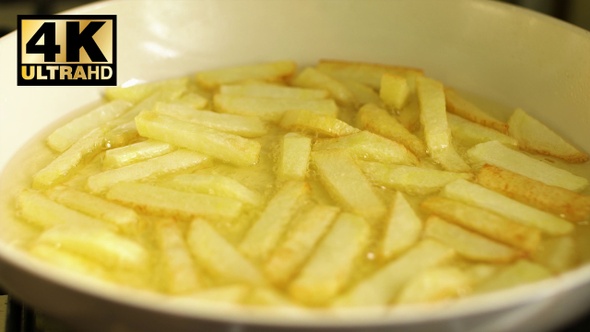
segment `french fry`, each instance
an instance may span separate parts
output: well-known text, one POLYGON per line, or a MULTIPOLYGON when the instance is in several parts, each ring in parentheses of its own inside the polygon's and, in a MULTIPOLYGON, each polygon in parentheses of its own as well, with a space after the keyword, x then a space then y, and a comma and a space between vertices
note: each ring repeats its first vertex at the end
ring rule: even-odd
POLYGON ((67 207, 52 200, 40 192, 32 190, 23 190, 17 197, 17 208, 21 217, 25 220, 41 228, 48 228, 59 225, 69 223, 84 225, 97 225, 106 227, 105 223, 97 219, 75 210, 67 207))
POLYGON ((496 166, 489 165, 485 165, 477 171, 476 182, 492 190, 500 192, 509 197, 537 208, 560 216, 568 220, 578 222, 590 219, 590 196, 580 194, 560 187, 548 185, 541 182, 496 166))
POLYGON ((312 149, 315 151, 325 151, 343 149, 348 151, 355 159, 373 161, 377 161, 385 163, 408 165, 417 165, 419 162, 418 158, 403 145, 379 135, 378 135, 365 130, 345 136, 335 138, 319 139, 315 141, 312 149))
POLYGON ((140 102, 155 92, 161 89, 169 89, 180 90, 187 86, 189 79, 185 76, 180 78, 175 78, 153 82, 141 83, 124 87, 109 87, 104 90, 104 95, 107 100, 121 100, 130 102, 136 104, 140 102))
POLYGON ((409 98, 409 100, 404 108, 398 111, 397 119, 408 131, 413 132, 417 132, 420 128, 420 107, 419 102, 417 96, 414 95, 409 98))
POLYGON ((80 190, 61 186, 50 189, 47 194, 50 198, 63 205, 86 214, 95 218, 106 221, 122 228, 126 228, 138 222, 138 216, 135 211, 126 207, 108 201, 101 197, 93 195, 80 190))
POLYGON ((285 232, 295 213, 306 196, 310 192, 306 183, 299 181, 291 181, 286 183, 278 190, 265 207, 260 216, 249 229, 240 244, 239 249, 244 255, 255 261, 259 261, 266 260, 285 232))
POLYGON ((472 281, 468 274, 459 268, 450 266, 432 268, 422 272, 406 284, 395 301, 398 304, 410 304, 434 302, 456 298, 463 296, 471 290, 472 285, 472 281))
POLYGON ((380 97, 386 105, 395 110, 400 110, 407 102, 411 92, 410 87, 405 77, 397 74, 388 73, 384 73, 381 79, 381 81, 379 93, 380 97))
POLYGON ((47 165, 36 173, 33 177, 33 187, 38 188, 47 188, 65 181, 71 174, 74 170, 101 150, 103 146, 104 138, 104 134, 101 128, 97 128, 84 135, 83 137, 54 159, 47 165))
POLYGON ((326 235, 293 282, 289 284, 288 289, 289 294, 298 301, 311 305, 324 305, 344 287, 353 269, 354 262, 360 255, 367 244, 369 233, 369 226, 363 218, 349 213, 341 213, 334 222, 333 227, 326 235), (342 243, 347 243, 343 247, 342 243))
POLYGON ((273 122, 279 122, 284 112, 291 110, 307 110, 318 114, 335 117, 339 114, 339 109, 334 100, 330 99, 305 100, 301 99, 286 99, 238 96, 222 94, 218 94, 214 96, 214 107, 217 112, 248 116, 258 117, 263 120, 273 122))
POLYGON ((556 157, 574 163, 582 163, 590 160, 590 155, 578 149, 569 143, 562 137, 537 119, 534 118, 521 109, 516 109, 510 117, 508 121, 509 129, 509 134, 517 140, 519 148, 528 151, 556 157))
POLYGON ((220 94, 225 94, 243 96, 268 98, 291 99, 325 99, 329 97, 329 92, 323 89, 295 87, 291 86, 280 86, 276 85, 259 83, 260 84, 247 84, 225 85, 220 86, 219 91, 220 94))
POLYGON ((537 228, 529 227, 483 209, 454 200, 438 196, 432 196, 421 202, 421 207, 434 214, 446 220, 454 223, 471 231, 479 233, 491 239, 525 251, 529 253, 533 253, 539 248, 541 239, 541 233, 537 228))
POLYGON ((353 127, 345 122, 334 117, 319 114, 305 110, 291 110, 284 112, 279 123, 282 128, 293 131, 299 131, 322 137, 335 137, 344 136, 359 132, 359 129, 353 127))
POLYGON ((398 191, 396 194, 395 200, 391 207, 386 219, 385 230, 381 242, 380 251, 382 258, 387 260, 391 258, 399 255, 405 251, 417 242, 422 232, 423 226, 423 222, 413 209, 402 193, 398 191))
POLYGON ((124 113, 131 107, 131 103, 121 100, 117 100, 100 105, 89 112, 70 121, 64 125, 58 128, 47 137, 47 145, 54 150, 58 152, 63 152, 89 132, 99 126, 103 125, 124 113))
POLYGON ((253 79, 264 81, 280 81, 294 74, 297 68, 297 64, 292 61, 277 61, 271 62, 230 67, 202 71, 196 74, 196 81, 201 85, 207 88, 212 89, 221 85, 233 83, 246 80, 253 79))
POLYGON ((410 132, 400 123, 385 110, 373 104, 366 104, 359 109, 355 118, 355 123, 358 128, 372 132, 402 144, 418 157, 422 157, 426 156, 426 148, 424 144, 420 139, 410 132))
POLYGON ((176 190, 145 183, 124 182, 115 185, 110 188, 106 194, 107 199, 126 205, 138 208, 142 211, 158 215, 184 218, 203 217, 216 219, 217 218, 226 218, 231 219, 237 217, 241 211, 243 205, 240 201, 230 198, 209 195, 205 194, 184 192, 176 190))
POLYGON ((417 274, 427 269, 444 263, 455 257, 455 251, 449 247, 431 239, 423 239, 400 257, 389 262, 374 273, 353 286, 346 292, 335 299, 333 303, 334 307, 371 307, 384 306, 394 299, 407 281, 408 281, 417 274))
POLYGON ((146 249, 140 244, 135 241, 114 232, 107 227, 97 224, 87 224, 89 223, 76 224, 71 222, 53 226, 44 231, 37 240, 39 244, 58 246, 63 249, 82 255, 111 268, 115 267, 120 268, 138 270, 146 269, 149 259, 149 255, 146 249))
POLYGON ((470 168, 456 151, 452 143, 451 134, 446 115, 445 97, 443 85, 439 82, 427 77, 418 77, 416 83, 417 94, 420 107, 420 121, 423 127, 426 145, 430 155, 436 163, 440 163, 443 168, 450 171, 467 172, 470 168))
POLYGON ((186 105, 194 109, 204 109, 207 105, 208 107, 209 102, 207 98, 198 93, 190 91, 186 91, 182 96, 177 99, 178 103, 186 105))
POLYGON ((306 88, 322 89, 328 91, 331 97, 339 103, 343 105, 350 105, 355 103, 354 95, 344 84, 325 73, 313 67, 308 67, 298 74, 291 80, 291 84, 295 86, 306 88))
POLYGON ((279 155, 277 161, 277 168, 276 172, 278 178, 283 180, 288 179, 297 179, 302 180, 307 176, 310 160, 312 144, 312 139, 297 133, 287 133, 282 137, 279 150, 279 155))
POLYGON ((163 278, 166 282, 163 286, 166 291, 172 294, 185 294, 192 293, 202 287, 203 281, 197 266, 193 262, 192 256, 189 251, 182 232, 174 220, 168 219, 162 219, 155 222, 155 234, 156 242, 160 250, 159 269, 160 273, 164 275, 163 278))
POLYGON ((312 163, 317 171, 318 176, 323 185, 334 199, 341 204, 347 210, 358 215, 367 216, 371 219, 382 217, 386 212, 386 207, 380 197, 378 197, 371 185, 354 160, 345 150, 335 150, 318 151, 312 152, 312 163))
POLYGON ((568 234, 572 232, 574 228, 573 224, 561 218, 517 201, 479 185, 463 180, 457 180, 448 184, 441 192, 443 196, 485 209, 524 225, 537 228, 546 234, 555 236, 568 234))
POLYGON ((29 250, 32 255, 46 262, 59 267, 88 276, 88 275, 103 279, 108 279, 113 278, 109 275, 107 267, 93 260, 72 252, 60 249, 61 248, 48 244, 38 243, 34 243, 29 250))
POLYGON ((258 193, 250 189, 239 182, 227 176, 215 174, 206 174, 193 173, 189 174, 180 174, 175 176, 169 181, 163 184, 178 190, 190 192, 201 193, 235 199, 245 203, 257 206, 261 205, 263 201, 263 197, 258 193))
POLYGON ((508 146, 515 147, 517 146, 517 141, 513 138, 496 130, 465 119, 448 112, 447 117, 453 138, 462 145, 470 147, 477 144, 493 140, 498 141, 508 146))
POLYGON ((532 260, 546 267, 552 272, 557 274, 565 272, 572 269, 580 263, 580 259, 575 241, 572 237, 563 237, 552 237, 544 239, 538 251, 535 252, 532 256, 532 260))
POLYGON ((107 169, 112 168, 117 168, 163 155, 174 151, 176 148, 172 145, 168 143, 147 139, 149 140, 123 146, 105 151, 103 162, 103 167, 107 169))
POLYGON ((445 89, 446 104, 448 111, 473 122, 480 124, 480 125, 494 129, 502 133, 507 134, 508 132, 508 124, 493 117, 475 105, 464 98, 458 93, 452 89, 445 89))
POLYGON ((356 62, 337 60, 325 59, 321 59, 315 68, 339 79, 350 79, 369 86, 375 89, 379 89, 381 82, 382 75, 385 73, 390 73, 404 75, 422 75, 423 70, 415 68, 371 63, 361 62, 356 62))
POLYGON ((472 260, 484 262, 501 263, 506 263, 514 261, 520 256, 519 252, 503 244, 491 240, 485 237, 448 222, 437 216, 432 215, 427 219, 424 231, 424 235, 439 241, 456 250, 458 254, 472 260))
POLYGON ((464 179, 468 180, 472 178, 472 173, 459 173, 413 166, 398 165, 394 165, 377 162, 362 161, 357 164, 370 181, 377 185, 383 186, 404 192, 413 195, 425 195, 437 192, 447 184, 458 179, 464 179))
POLYGON ((87 180, 87 186, 90 191, 94 193, 102 193, 112 186, 118 183, 147 179, 162 175, 176 172, 182 170, 198 166, 209 160, 207 156, 191 151, 180 149, 164 155, 115 169, 111 169, 89 176, 87 180))
POLYGON ((257 267, 241 255, 239 251, 220 235, 203 219, 197 218, 191 222, 186 241, 190 251, 200 266, 208 273, 218 278, 225 283, 244 283, 248 285, 259 286, 266 285, 266 281, 257 267))
POLYGON ((197 124, 176 119, 172 117, 152 112, 144 112, 135 118, 138 131, 142 136, 172 144, 176 146, 199 152, 232 164, 245 166, 255 164, 258 160, 261 148, 260 143, 254 140, 231 134, 226 133, 197 124))
POLYGON ((292 222, 292 225, 281 242, 264 265, 264 271, 266 276, 276 285, 283 285, 291 279, 309 256, 314 248, 321 238, 328 230, 339 211, 339 208, 333 206, 313 204, 312 207, 297 215, 292 222))
POLYGON ((193 123, 224 132, 245 137, 259 137, 267 133, 267 128, 263 121, 255 117, 220 113, 204 110, 196 110, 183 104, 175 103, 164 103, 156 103, 155 110, 157 113, 173 117, 185 121, 193 123))
POLYGON ((356 101, 356 105, 358 106, 370 103, 382 107, 383 103, 377 92, 367 85, 356 81, 351 79, 342 79, 338 79, 354 96, 354 100, 356 101))
POLYGON ((481 143, 468 150, 467 154, 471 162, 481 165, 488 164, 502 168, 522 175, 549 185, 561 187, 573 191, 579 192, 588 186, 588 181, 585 177, 578 176, 566 170, 559 168, 515 150, 511 149, 496 141, 488 141, 490 142, 481 143))
POLYGON ((476 287, 475 292, 482 293, 494 291, 532 283, 538 281, 551 277, 551 272, 546 268, 540 265, 524 259, 521 259, 514 263, 501 269, 502 270, 476 287))

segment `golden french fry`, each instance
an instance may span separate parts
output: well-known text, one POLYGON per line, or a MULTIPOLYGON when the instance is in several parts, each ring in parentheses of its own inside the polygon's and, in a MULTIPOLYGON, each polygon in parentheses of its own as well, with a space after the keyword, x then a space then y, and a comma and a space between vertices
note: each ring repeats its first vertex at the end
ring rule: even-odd
POLYGON ((305 110, 291 110, 284 112, 279 123, 282 128, 293 131, 299 131, 322 137, 335 137, 344 136, 359 132, 359 129, 353 127, 345 122, 334 117, 320 114, 305 110))
POLYGON ((109 222, 120 227, 125 228, 137 223, 138 219, 138 215, 134 210, 111 202, 101 197, 90 194, 80 190, 66 187, 55 187, 47 192, 50 198, 63 205, 86 214, 95 218, 109 222))
POLYGON ((423 223, 421 219, 416 213, 402 193, 398 191, 396 194, 395 200, 391 207, 386 220, 385 230, 381 242, 380 250, 382 258, 386 259, 397 256, 405 251, 417 242, 422 232, 423 227, 423 223))
POLYGON ((356 159, 381 162, 386 163, 408 165, 417 165, 419 162, 418 158, 403 145, 399 143, 368 131, 364 130, 359 132, 344 136, 335 138, 317 139, 313 146, 313 151, 346 150, 356 159))
POLYGON ((345 150, 337 150, 329 150, 312 152, 312 162, 323 185, 334 199, 341 204, 347 210, 362 216, 367 216, 369 219, 380 218, 386 213, 386 209, 385 205, 381 199, 375 192, 371 185, 354 160, 345 150))
POLYGON ((244 203, 259 206, 263 201, 262 195, 250 189, 239 182, 227 176, 216 174, 208 174, 192 173, 190 174, 180 174, 173 177, 170 181, 163 183, 165 185, 178 190, 192 192, 200 193, 231 198, 236 199, 244 203))
POLYGON ((509 129, 509 134, 517 140, 519 148, 528 151, 556 157, 574 163, 582 163, 590 160, 590 155, 578 149, 569 143, 562 137, 544 124, 521 109, 516 109, 510 117, 508 121, 509 129))
POLYGON ((317 243, 330 227, 340 208, 333 206, 313 204, 310 208, 295 217, 290 228, 280 244, 276 248, 264 266, 265 275, 275 284, 279 285, 283 285, 290 280, 307 259, 317 243))
POLYGON ((233 219, 239 215, 243 205, 240 201, 230 198, 197 193, 184 192, 147 183, 125 182, 113 185, 106 194, 107 199, 126 205, 132 206, 144 211, 154 214, 173 217, 190 218, 194 217, 219 218, 224 218, 233 219))
POLYGON ((451 134, 446 115, 445 97, 443 84, 433 79, 425 77, 416 77, 416 86, 420 109, 420 121, 423 127, 426 145, 430 156, 445 169, 451 171, 464 172, 468 172, 470 168, 456 151, 452 143, 451 134))
POLYGON ((160 250, 159 271, 163 276, 164 283, 163 286, 170 294, 186 294, 194 292, 202 287, 203 282, 201 274, 197 267, 194 263, 184 238, 184 235, 180 228, 174 220, 166 219, 160 219, 155 222, 155 234, 156 242, 160 250))
POLYGON ((452 113, 448 113, 447 117, 453 138, 462 145, 470 147, 477 144, 489 141, 495 140, 509 146, 517 147, 517 142, 514 138, 496 130, 465 119, 452 113))
POLYGON ((457 180, 448 184, 440 193, 444 196, 453 199, 485 209, 524 225, 537 228, 544 233, 551 235, 565 235, 571 233, 574 229, 573 224, 561 218, 517 201, 479 185, 465 180, 457 180))
POLYGON ((337 60, 325 59, 321 59, 317 65, 316 68, 338 79, 350 79, 369 86, 375 89, 379 89, 381 82, 382 75, 385 73, 389 73, 405 75, 422 75, 423 70, 415 68, 362 62, 356 62, 337 60))
POLYGON ((339 109, 333 99, 320 99, 312 100, 279 98, 267 98, 218 94, 214 96, 214 107, 217 112, 256 117, 266 121, 275 122, 279 122, 284 112, 291 110, 305 110, 327 116, 337 117, 339 109))
POLYGON ((142 136, 169 143, 176 146, 196 151, 235 165, 254 165, 258 160, 261 147, 259 142, 254 140, 223 132, 190 122, 180 120, 166 115, 162 115, 154 112, 144 112, 135 118, 138 131, 142 136))
POLYGON ((210 89, 215 88, 221 85, 252 79, 264 81, 279 81, 292 75, 297 70, 297 64, 292 61, 277 61, 271 62, 238 66, 202 71, 196 74, 196 81, 201 85, 210 89))
POLYGON ((420 128, 420 107, 418 99, 416 95, 412 95, 407 103, 404 108, 398 111, 397 119, 405 128, 411 132, 417 132, 420 128))
POLYGON ((557 167, 510 148, 496 141, 488 141, 490 142, 481 143, 468 150, 467 154, 472 163, 493 165, 528 177, 546 184, 560 187, 578 192, 582 190, 588 186, 588 179, 574 174, 566 170, 557 167))
POLYGON ((90 191, 94 193, 102 193, 112 186, 118 183, 141 180, 175 172, 201 165, 209 160, 208 157, 196 152, 180 149, 167 154, 118 168, 106 170, 102 172, 89 176, 87 180, 87 186, 90 191))
POLYGON ((396 304, 409 304, 433 302, 456 298, 463 296, 471 290, 473 281, 468 274, 459 268, 451 266, 441 266, 426 270, 417 275, 404 286, 399 295, 395 300, 396 304))
POLYGON ((103 160, 103 167, 107 169, 112 168, 117 168, 131 164, 163 155, 174 151, 176 148, 172 145, 168 143, 147 139, 149 140, 123 146, 105 151, 105 154, 103 160))
POLYGON ((89 112, 70 121, 66 124, 58 128, 47 137, 47 145, 57 152, 63 152, 80 139, 98 126, 103 125, 124 113, 131 107, 131 103, 121 100, 116 100, 111 102, 106 103, 95 108, 89 112))
POLYGON ((277 161, 277 177, 282 180, 289 179, 295 179, 302 180, 307 176, 310 160, 312 144, 312 139, 297 133, 286 133, 281 140, 279 154, 277 161))
POLYGON ((498 215, 489 211, 454 200, 438 196, 434 196, 428 198, 421 203, 421 207, 446 220, 454 223, 474 232, 479 233, 491 239, 531 253, 535 252, 540 247, 541 233, 537 228, 529 227, 498 215))
POLYGON ((191 222, 187 236, 187 244, 192 254, 200 266, 206 271, 220 280, 226 283, 244 283, 248 285, 265 285, 266 281, 256 266, 242 256, 236 248, 220 235, 203 219, 196 219, 191 222))
POLYGON ((240 251, 249 258, 255 261, 261 261, 267 259, 271 252, 277 245, 282 236, 285 232, 290 222, 303 200, 309 192, 309 188, 305 182, 297 181, 291 181, 284 184, 275 194, 268 203, 258 218, 247 232, 239 246, 240 251))
POLYGON ((333 226, 314 252, 299 274, 288 287, 288 291, 291 296, 301 302, 312 305, 324 305, 344 287, 353 269, 354 263, 366 246, 369 234, 369 226, 363 218, 349 213, 341 213, 334 222, 333 226), (343 247, 341 243, 347 243, 343 247))
POLYGON ((546 268, 540 265, 524 259, 521 259, 511 265, 504 267, 492 277, 483 282, 476 287, 475 291, 479 293, 494 291, 532 283, 538 281, 551 277, 551 272, 546 268))
POLYGON ((104 134, 101 128, 96 128, 85 135, 72 145, 65 151, 59 155, 43 168, 36 173, 33 177, 33 186, 36 188, 47 188, 60 183, 67 179, 75 169, 81 166, 85 160, 89 159, 102 149, 104 141, 104 134))
POLYGON ((331 97, 339 103, 345 105, 355 104, 354 94, 343 84, 325 73, 313 67, 307 67, 291 80, 291 84, 299 87, 319 89, 325 90, 329 92, 331 97))
POLYGON ((224 94, 244 96, 254 97, 288 99, 325 99, 329 97, 329 92, 323 89, 295 87, 291 86, 280 86, 276 85, 259 83, 260 84, 250 84, 222 85, 219 89, 219 94, 224 94))
POLYGON ((374 184, 383 186, 404 192, 413 195, 425 195, 437 192, 447 184, 458 179, 471 179, 473 175, 470 173, 459 173, 413 166, 399 165, 394 165, 377 162, 362 161, 357 164, 363 172, 374 184))
POLYGON ((464 98, 458 93, 452 89, 445 89, 446 103, 448 111, 476 123, 496 130, 507 135, 508 131, 508 124, 493 117, 475 105, 464 98))
POLYGON ((477 171, 476 181, 483 186, 503 194, 514 199, 548 212, 561 216, 566 219, 572 221, 584 221, 590 219, 590 196, 580 194, 560 187, 548 185, 541 182, 496 166, 489 165, 485 165, 477 171))
POLYGON ((183 104, 168 102, 161 102, 156 104, 154 111, 160 114, 167 115, 185 121, 193 123, 224 132, 245 137, 259 137, 263 135, 268 131, 264 122, 258 118, 249 116, 244 116, 232 114, 226 114, 203 110, 196 110, 189 106, 183 104))
POLYGON ((426 156, 426 148, 422 140, 414 135, 385 110, 373 104, 366 104, 358 110, 355 120, 355 123, 358 128, 372 132, 402 144, 418 157, 422 157, 426 156))
POLYGON ((456 250, 458 254, 472 260, 485 262, 502 263, 507 263, 516 260, 521 254, 517 251, 503 244, 491 240, 483 236, 446 221, 437 216, 431 215, 426 221, 424 235, 437 240, 456 250))
POLYGON ((380 97, 386 105, 390 107, 395 110, 400 110, 406 104, 411 93, 410 87, 405 77, 401 75, 389 73, 384 73, 381 79, 380 89, 379 91, 380 97))
POLYGON ((455 256, 455 251, 449 247, 431 239, 424 239, 401 256, 387 263, 374 273, 353 286, 346 292, 335 299, 332 306, 339 307, 370 307, 383 306, 389 303, 399 292, 406 282, 420 272, 448 261, 455 256))

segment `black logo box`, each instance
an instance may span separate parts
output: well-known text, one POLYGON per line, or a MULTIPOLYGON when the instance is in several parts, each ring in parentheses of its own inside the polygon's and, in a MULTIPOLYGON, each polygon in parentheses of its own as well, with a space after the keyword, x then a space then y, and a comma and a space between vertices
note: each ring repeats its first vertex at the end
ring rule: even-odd
POLYGON ((116 15, 17 15, 17 85, 22 86, 115 86, 117 82, 116 59, 117 49, 116 34, 117 28, 116 15), (100 31, 110 23, 110 34, 102 34, 103 38, 98 42, 93 39, 94 34, 100 31), (23 61, 32 54, 43 54, 43 60, 33 62, 23 61), (79 53, 84 48, 89 59, 81 62, 79 53), (30 29, 32 25, 40 25, 37 29, 23 32, 23 29, 30 29), (81 31, 74 28, 80 27, 84 22, 89 24, 81 31), (110 50, 105 58, 103 51, 105 48, 110 50), (60 54, 60 59, 56 59, 56 54, 60 54), (27 54, 27 49, 34 50, 27 54), (42 37, 44 43, 39 43, 42 37), (73 56, 75 61, 69 61, 73 56))

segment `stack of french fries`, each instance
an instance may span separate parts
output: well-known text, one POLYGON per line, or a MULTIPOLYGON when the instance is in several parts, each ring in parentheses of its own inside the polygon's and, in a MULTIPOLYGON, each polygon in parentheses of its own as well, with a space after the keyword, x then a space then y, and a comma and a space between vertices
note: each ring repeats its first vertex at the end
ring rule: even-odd
POLYGON ((107 88, 102 105, 54 130, 45 142, 55 155, 31 178, 31 186, 17 195, 18 218, 37 228, 38 235, 26 247, 32 254, 52 264, 109 281, 183 298, 251 306, 328 308, 386 306, 444 301, 525 284, 563 273, 581 264, 579 228, 590 219, 590 196, 585 194, 589 179, 577 174, 590 157, 520 108, 505 119, 495 117, 457 91, 413 68, 321 59, 316 65, 300 69, 294 61, 280 61, 203 71, 192 76, 132 86, 107 88))

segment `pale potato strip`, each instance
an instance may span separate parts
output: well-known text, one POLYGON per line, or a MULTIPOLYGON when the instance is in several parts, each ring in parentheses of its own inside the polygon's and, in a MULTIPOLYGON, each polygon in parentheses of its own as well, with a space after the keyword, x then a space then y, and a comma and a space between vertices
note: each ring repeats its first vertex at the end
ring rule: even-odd
POLYGON ((305 88, 323 89, 329 92, 331 97, 341 104, 352 104, 356 101, 352 93, 344 84, 325 73, 313 67, 307 67, 293 78, 291 81, 292 85, 305 88))
POLYGON ((207 88, 215 88, 221 85, 252 79, 267 81, 278 81, 292 75, 297 68, 297 64, 293 61, 285 60, 278 61, 243 65, 202 71, 196 74, 196 79, 198 83, 207 88))
POLYGON ((71 188, 60 186, 47 191, 47 195, 57 202, 71 208, 98 219, 104 220, 120 227, 125 227, 137 223, 138 219, 138 215, 134 210, 109 201, 101 197, 93 195, 83 191, 71 188))
POLYGON ((279 122, 284 112, 291 110, 307 110, 319 114, 335 117, 339 114, 339 109, 334 100, 330 99, 306 100, 299 99, 250 97, 218 94, 214 96, 214 107, 217 112, 248 116, 258 117, 263 120, 273 122, 279 122))
POLYGON ((377 195, 371 184, 362 172, 352 157, 345 150, 327 150, 312 152, 312 161, 317 171, 318 176, 323 185, 334 199, 340 203, 348 211, 371 218, 381 218, 386 212, 386 207, 382 200, 377 195))
POLYGON ((89 158, 102 149, 104 140, 104 134, 101 128, 96 128, 85 135, 72 145, 65 151, 59 155, 43 168, 36 173, 33 177, 33 187, 38 188, 45 188, 50 187, 64 181, 77 167, 81 166, 84 161, 89 158))
POLYGON ((116 118, 125 112, 131 107, 131 103, 121 100, 115 100, 101 105, 86 113, 72 120, 66 124, 58 128, 47 137, 47 145, 58 152, 63 152, 78 140, 97 127, 102 125, 116 118))
POLYGON ((110 188, 106 194, 107 199, 115 201, 125 205, 128 205, 153 214, 174 217, 188 218, 195 217, 203 217, 215 219, 220 218, 226 218, 231 219, 237 217, 240 213, 243 205, 240 201, 230 198, 197 193, 185 192, 158 186, 152 184, 131 182, 125 182, 114 185, 110 188))
POLYGON ((474 176, 470 173, 459 173, 414 166, 394 165, 377 162, 360 161, 358 165, 363 172, 374 184, 383 186, 404 192, 413 195, 424 195, 434 193, 442 189, 445 185, 458 179, 470 179, 474 176))
POLYGON ((117 168, 155 157, 170 153, 176 149, 173 145, 163 142, 152 140, 147 140, 140 142, 131 144, 112 149, 106 150, 103 160, 103 168, 117 168))
POLYGON ((282 138, 280 144, 276 172, 277 176, 280 180, 297 179, 302 180, 307 176, 310 162, 312 145, 312 138, 296 133, 287 133, 282 138))
POLYGON ((384 102, 387 105, 394 110, 400 110, 406 104, 411 93, 411 88, 407 81, 406 77, 396 74, 389 73, 385 73, 382 75, 379 93, 381 98, 384 102))
POLYGON ((180 89, 184 87, 188 84, 188 77, 181 77, 158 81, 141 83, 129 86, 125 86, 107 87, 104 92, 105 99, 110 100, 124 100, 136 104, 140 102, 156 91, 163 88, 172 89, 180 89))
POLYGON ((60 248, 48 243, 34 243, 29 250, 29 253, 45 262, 68 270, 77 273, 88 276, 88 275, 108 280, 111 277, 109 269, 100 263, 76 253, 66 250, 60 249, 60 248))
POLYGON ((257 261, 266 260, 271 252, 277 245, 302 201, 309 192, 309 187, 305 182, 299 181, 291 181, 284 184, 274 195, 270 200, 258 218, 247 232, 239 246, 240 251, 253 260, 257 261))
POLYGON ((198 153, 181 149, 164 155, 126 166, 119 168, 107 170, 90 176, 87 181, 87 186, 91 192, 98 193, 102 193, 115 184, 123 182, 134 181, 150 178, 169 173, 197 166, 209 160, 208 157, 198 153))
POLYGON ((431 239, 423 239, 417 244, 400 257, 393 260, 386 264, 374 273, 361 281, 355 285, 342 295, 336 298, 332 305, 336 307, 381 307, 390 303, 397 295, 406 282, 420 272, 448 261, 455 256, 455 251, 449 247, 431 239))
POLYGON ((423 223, 421 219, 416 213, 402 193, 398 191, 395 196, 395 200, 391 207, 385 222, 385 229, 381 242, 380 251, 383 259, 389 259, 402 253, 417 242, 422 232, 423 227, 423 223))
POLYGON ((219 91, 220 94, 225 94, 245 96, 255 97, 272 98, 308 99, 324 99, 329 97, 329 92, 321 89, 315 89, 287 86, 280 86, 269 84, 238 84, 234 85, 224 85, 220 86, 219 91))
POLYGON ((341 213, 334 222, 333 227, 320 243, 299 274, 288 287, 288 293, 294 298, 301 302, 312 305, 324 305, 344 287, 353 269, 355 262, 366 246, 370 230, 367 222, 361 217, 348 213, 341 213))
POLYGON ((582 190, 588 186, 588 179, 574 174, 568 171, 534 158, 524 153, 509 148, 497 141, 488 141, 490 142, 481 143, 468 150, 467 154, 472 163, 476 163, 481 165, 488 164, 503 168, 549 185, 561 187, 570 190, 578 192, 582 190))
POLYGON ((358 128, 372 132, 400 143, 405 146, 418 157, 423 157, 427 155, 425 146, 421 139, 420 139, 413 134, 397 120, 392 116, 386 110, 379 107, 374 104, 366 104, 359 109, 355 118, 355 123, 358 128))
POLYGON ((459 116, 447 112, 447 117, 454 141, 466 146, 470 147, 477 144, 493 140, 498 141, 508 146, 517 147, 517 142, 514 138, 507 135, 496 130, 465 119, 459 116))
POLYGON ((316 244, 326 232, 328 230, 339 211, 339 207, 324 205, 314 204, 296 216, 292 223, 292 225, 281 242, 264 265, 264 271, 266 275, 274 284, 283 285, 292 277, 303 264, 314 248, 316 244))
POLYGON ((187 244, 192 254, 200 266, 206 271, 226 283, 244 283, 250 285, 265 285, 266 281, 257 267, 240 254, 240 252, 203 219, 196 219, 191 222, 187 237, 187 244))
POLYGON ((426 221, 424 232, 424 236, 430 237, 443 243, 456 250, 458 254, 472 260, 484 262, 499 263, 507 263, 516 260, 521 254, 516 250, 508 246, 491 240, 483 236, 446 221, 440 217, 432 215, 426 221))
POLYGON ((427 270, 419 274, 406 284, 395 301, 396 304, 410 304, 434 302, 456 298, 464 296, 471 290, 472 280, 468 274, 460 268, 452 266, 445 266, 441 267, 436 267, 427 270))
POLYGON ((493 117, 475 105, 464 98, 454 90, 448 88, 445 89, 446 105, 448 111, 469 120, 479 124, 493 129, 505 134, 508 134, 508 124, 493 117))
POLYGON ((539 247, 541 238, 541 233, 537 228, 529 227, 486 210, 454 200, 438 196, 433 196, 425 200, 421 203, 421 207, 446 220, 452 222, 472 231, 477 232, 492 239, 526 251, 533 254, 539 247))
POLYGON ((208 174, 192 173, 190 174, 179 174, 169 181, 162 184, 179 190, 193 192, 202 193, 236 199, 242 202, 257 206, 261 205, 263 201, 262 195, 250 189, 239 182, 227 176, 215 174, 208 174))
POLYGON ((350 79, 367 85, 375 89, 379 89, 381 82, 382 75, 385 73, 391 73, 405 75, 421 75, 423 71, 420 69, 415 68, 372 63, 362 62, 356 62, 339 60, 325 59, 321 59, 317 65, 316 68, 338 79, 350 79))
POLYGON ((554 273, 563 273, 574 268, 581 262, 580 258, 579 249, 574 238, 567 236, 562 236, 560 237, 551 237, 543 240, 539 249, 532 255, 531 259, 547 268, 554 273))
POLYGON ((490 292, 522 285, 528 284, 548 278, 552 276, 551 272, 546 268, 539 264, 523 259, 522 259, 504 268, 481 284, 476 287, 476 292, 490 292))
POLYGON ((299 131, 312 134, 321 137, 335 137, 344 136, 359 132, 359 129, 351 126, 345 122, 334 117, 320 114, 305 110, 290 110, 285 112, 284 112, 279 123, 282 128, 293 131, 299 131))
POLYGON ((441 193, 443 196, 480 207, 527 226, 537 228, 543 232, 550 235, 563 235, 571 233, 574 229, 573 224, 561 218, 517 201, 479 185, 465 180, 457 180, 445 186, 441 193))
POLYGON ((517 200, 540 209, 560 216, 568 220, 578 222, 590 219, 590 196, 580 194, 560 187, 548 185, 541 182, 496 166, 488 165, 484 165, 477 173, 476 180, 479 184, 517 200))
POLYGON ((252 139, 244 138, 240 136, 223 132, 194 123, 180 120, 166 115, 162 115, 154 112, 143 112, 135 118, 135 120, 138 132, 144 137, 150 138, 168 143, 191 150, 202 153, 229 163, 243 166, 255 164, 258 160, 261 148, 260 143, 252 139))

